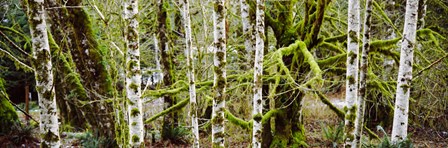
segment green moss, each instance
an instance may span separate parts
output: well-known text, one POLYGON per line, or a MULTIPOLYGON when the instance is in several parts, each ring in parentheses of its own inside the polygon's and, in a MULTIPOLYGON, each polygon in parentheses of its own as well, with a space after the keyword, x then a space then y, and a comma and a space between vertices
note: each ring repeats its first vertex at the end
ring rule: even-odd
POLYGON ((349 84, 355 84, 355 80, 354 76, 347 76, 347 80, 349 81, 349 84))
POLYGON ((242 119, 235 117, 232 113, 227 110, 225 110, 225 117, 229 122, 239 126, 244 129, 251 129, 252 127, 250 123, 250 122, 245 121, 242 119))
POLYGON ((347 57, 347 54, 345 53, 341 53, 343 54, 340 54, 330 57, 326 59, 318 60, 317 63, 320 67, 327 67, 336 63, 341 62, 345 62, 347 57))
POLYGON ((172 113, 174 111, 176 111, 184 107, 188 104, 189 100, 189 98, 188 98, 186 99, 185 99, 172 106, 157 114, 151 117, 145 121, 146 124, 153 121, 159 117, 162 116, 167 115, 165 114, 172 113))
POLYGON ((329 108, 337 114, 340 119, 344 119, 345 118, 345 114, 344 111, 342 111, 332 104, 326 96, 319 91, 315 91, 316 94, 317 92, 318 96, 322 102, 328 106, 329 106, 329 108))
MULTIPOLYGON (((4 87, 4 81, 1 77, 0 79, 0 125, 12 125, 17 122, 19 122, 17 113, 12 105, 8 100, 8 96, 4 87)), ((10 129, 10 126, 1 126, 0 129, 0 133, 8 133, 10 129)))
POLYGON ((130 85, 129 83, 129 88, 130 88, 135 91, 138 91, 139 85, 138 85, 135 83, 131 83, 130 85))
POLYGON ((357 58, 357 54, 356 54, 352 51, 348 51, 350 52, 346 55, 349 57, 346 57, 350 59, 349 63, 352 64, 354 64, 354 62, 357 58))
POLYGON ((47 131, 41 135, 42 138, 44 142, 42 143, 49 142, 54 142, 59 141, 59 138, 57 134, 56 136, 56 134, 49 131, 47 131))
POLYGON ((131 111, 131 116, 135 117, 136 116, 140 114, 140 112, 138 108, 133 108, 131 111))
POLYGON ((134 143, 139 141, 140 140, 139 136, 135 135, 133 135, 132 138, 132 140, 134 143))

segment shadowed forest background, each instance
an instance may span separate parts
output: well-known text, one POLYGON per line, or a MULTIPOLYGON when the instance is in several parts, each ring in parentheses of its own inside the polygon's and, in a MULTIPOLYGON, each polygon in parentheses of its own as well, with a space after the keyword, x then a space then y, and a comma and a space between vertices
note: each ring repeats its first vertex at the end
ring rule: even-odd
MULTIPOLYGON (((360 0, 360 35, 354 40, 358 43, 359 53, 355 54, 347 49, 347 39, 357 34, 348 30, 348 0, 262 0, 230 0, 220 3, 216 0, 139 0, 137 6, 137 0, 44 0, 42 7, 38 7, 38 0, 0 0, 0 147, 46 147, 42 141, 60 141, 61 146, 102 147, 218 147, 255 147, 253 143, 258 138, 262 147, 347 147, 348 121, 357 118, 348 113, 355 113, 358 106, 351 108, 346 105, 346 85, 352 83, 352 77, 347 75, 347 66, 355 60, 362 61, 363 33, 367 2, 360 0), (52 115, 57 118, 58 133, 43 133, 41 119, 43 105, 38 101, 38 97, 54 98, 57 108, 52 115), (39 66, 46 62, 51 63, 52 95, 38 95, 40 87, 36 87, 36 79, 46 79, 39 74, 39 66), (48 59, 42 60, 36 49, 36 37, 46 37, 49 52, 48 59), (42 8, 47 35, 35 35, 42 20, 36 22, 37 12, 35 8, 42 8), (220 123, 225 127, 220 134, 220 123), (258 123, 260 132, 254 132, 258 123), (259 100, 255 97, 259 90, 259 100), (259 109, 254 109, 258 101, 259 109)), ((406 0, 372 0, 369 47, 365 72, 366 76, 364 92, 365 106, 359 147, 448 147, 448 2, 444 0, 418 0, 418 18, 415 43, 411 42, 413 50, 412 76, 410 90, 407 138, 399 143, 391 142, 399 65, 405 25, 406 0)))

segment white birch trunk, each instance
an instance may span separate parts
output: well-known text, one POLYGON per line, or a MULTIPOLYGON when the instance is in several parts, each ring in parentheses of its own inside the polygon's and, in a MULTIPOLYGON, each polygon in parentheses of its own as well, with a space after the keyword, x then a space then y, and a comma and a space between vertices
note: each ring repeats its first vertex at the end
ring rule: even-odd
POLYGON ((182 8, 182 12, 184 21, 185 33, 186 48, 185 51, 187 59, 187 70, 188 70, 187 74, 189 82, 189 86, 190 106, 190 112, 189 114, 191 119, 191 123, 193 136, 193 143, 192 147, 197 148, 199 148, 199 131, 198 126, 197 107, 196 94, 195 83, 194 58, 192 46, 192 37, 191 24, 189 8, 189 0, 181 0, 182 8))
POLYGON ((227 80, 226 79, 226 41, 225 20, 226 13, 225 0, 216 0, 214 6, 213 16, 214 26, 214 87, 214 91, 215 95, 213 100, 212 117, 212 147, 224 147, 225 139, 224 123, 225 117, 224 118, 225 104, 225 93, 227 80))
POLYGON ((368 60, 368 56, 370 48, 370 34, 371 24, 372 0, 366 0, 365 14, 363 28, 364 28, 363 35, 363 39, 362 44, 363 42, 361 58, 360 71, 359 88, 358 97, 358 101, 357 103, 359 106, 357 110, 355 124, 355 138, 353 142, 355 144, 351 147, 356 148, 356 145, 359 144, 358 147, 361 147, 362 143, 361 144, 362 136, 363 124, 365 107, 366 85, 367 80, 368 60))
POLYGON ((406 139, 407 133, 408 119, 409 103, 410 91, 412 76, 413 54, 414 48, 416 44, 417 15, 418 7, 418 0, 407 0, 406 6, 405 21, 400 56, 400 60, 397 84, 396 97, 394 112, 394 117, 393 121, 392 134, 391 138, 393 143, 397 143, 402 141, 406 139))
POLYGON ((138 19, 138 0, 130 0, 127 2, 125 2, 124 11, 124 18, 127 24, 126 31, 127 50, 126 55, 126 96, 129 103, 128 107, 129 125, 130 147, 140 147, 144 146, 143 140, 144 136, 143 119, 141 93, 141 79, 140 60, 139 41, 138 28, 139 24, 138 19))
POLYGON ((33 55, 33 64, 35 71, 36 84, 36 88, 38 95, 38 103, 41 110, 40 115, 40 134, 42 139, 41 146, 42 147, 58 148, 61 147, 59 132, 59 126, 57 109, 56 102, 54 82, 54 78, 52 68, 53 68, 51 60, 50 48, 48 38, 46 22, 45 16, 44 1, 42 0, 28 0, 28 20, 30 25, 30 29, 32 38, 32 46, 34 50, 33 55))
POLYGON ((252 58, 253 60, 253 53, 255 41, 256 40, 255 38, 254 31, 255 33, 254 23, 251 23, 249 12, 250 10, 249 3, 248 5, 247 0, 240 0, 241 9, 241 13, 243 32, 245 41, 244 43, 247 54, 246 59, 247 57, 249 64, 252 58))
POLYGON ((347 52, 348 50, 347 59, 346 87, 346 104, 347 110, 345 118, 345 146, 348 147, 352 147, 352 146, 356 147, 356 143, 353 143, 355 136, 354 124, 356 116, 357 106, 358 80, 358 64, 359 66, 358 57, 359 52, 360 20, 360 7, 359 0, 349 0, 348 15, 348 27, 347 52))
POLYGON ((254 74, 254 89, 253 108, 252 115, 254 120, 253 124, 252 137, 252 148, 261 148, 262 134, 262 122, 261 124, 262 114, 263 103, 262 96, 262 84, 263 66, 264 44, 264 6, 264 0, 257 0, 256 7, 256 27, 255 31, 256 40, 255 51, 254 74))

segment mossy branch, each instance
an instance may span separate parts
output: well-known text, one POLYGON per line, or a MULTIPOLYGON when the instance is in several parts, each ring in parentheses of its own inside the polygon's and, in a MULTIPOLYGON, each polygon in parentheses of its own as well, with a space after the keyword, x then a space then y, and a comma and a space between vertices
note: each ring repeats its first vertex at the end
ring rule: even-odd
POLYGON ((340 34, 342 35, 332 36, 334 37, 329 37, 324 39, 324 42, 330 43, 333 42, 343 42, 347 40, 347 34, 340 34))
POLYGON ((174 111, 176 111, 186 106, 189 102, 189 98, 185 99, 183 99, 183 100, 174 105, 151 117, 145 121, 145 124, 147 124, 155 120, 160 117, 170 113, 174 111))
POLYGON ((425 28, 423 29, 421 29, 417 30, 417 36, 421 36, 420 37, 424 35, 427 35, 431 34, 435 35, 440 38, 444 40, 447 38, 437 32, 432 30, 433 29, 425 28))
POLYGON ((18 35, 24 39, 25 39, 26 42, 29 42, 31 39, 27 36, 25 34, 21 33, 18 31, 14 29, 8 27, 2 26, 0 24, 0 30, 3 30, 8 31, 14 33, 18 35))
POLYGON ((340 53, 346 53, 344 52, 346 51, 341 48, 337 46, 327 42, 322 42, 322 43, 318 45, 318 46, 329 49, 329 50, 334 51, 340 53))
POLYGON ((1 47, 0 50, 0 57, 4 57, 2 56, 5 55, 14 62, 16 67, 19 68, 23 69, 25 71, 33 71, 35 70, 31 67, 27 65, 18 59, 13 55, 7 51, 2 49, 1 47))
POLYGON ((372 41, 370 42, 370 46, 373 48, 386 48, 395 47, 397 44, 401 39, 401 37, 398 37, 400 38, 396 38, 387 40, 378 40, 372 41))
POLYGON ((376 134, 368 128, 366 127, 368 126, 364 125, 364 128, 370 137, 374 137, 376 139, 381 140, 377 134, 376 134))
POLYGON ((343 54, 340 54, 330 57, 326 59, 318 60, 317 63, 320 67, 324 67, 340 62, 346 62, 347 54, 345 53, 341 53, 343 54))
MULTIPOLYGON (((243 119, 237 117, 233 115, 230 111, 226 110, 225 111, 225 118, 230 122, 234 124, 239 126, 244 129, 248 129, 251 130, 253 125, 253 119, 249 120, 251 121, 246 121, 243 119)), ((269 121, 270 118, 276 116, 279 112, 279 110, 275 109, 273 109, 267 112, 267 113, 263 115, 262 120, 261 119, 262 124, 264 124, 269 121)))
POLYGON ((318 64, 314 58, 314 57, 309 51, 307 48, 306 44, 303 42, 299 42, 298 44, 301 51, 304 56, 306 61, 307 61, 310 66, 311 69, 317 78, 318 79, 322 78, 321 77, 321 74, 322 72, 318 64))
POLYGON ((244 129, 252 129, 252 124, 253 120, 247 121, 246 121, 235 116, 230 112, 227 110, 225 110, 225 118, 230 122, 234 124, 239 126, 244 129))
POLYGON ((323 103, 327 105, 331 110, 335 112, 340 119, 343 120, 345 119, 345 113, 332 104, 328 98, 319 91, 315 91, 315 92, 318 96, 319 98, 322 102, 323 103))
POLYGON ((376 1, 373 1, 373 5, 376 10, 379 11, 380 14, 383 20, 385 20, 388 24, 388 25, 392 26, 393 30, 394 28, 395 33, 396 33, 401 37, 402 35, 400 31, 399 29, 398 31, 398 29, 387 15, 383 9, 379 5, 376 1))
POLYGON ((263 116, 261 122, 262 120, 262 124, 264 124, 268 122, 270 118, 276 116, 280 111, 276 109, 272 109, 270 110, 264 115, 263 116))

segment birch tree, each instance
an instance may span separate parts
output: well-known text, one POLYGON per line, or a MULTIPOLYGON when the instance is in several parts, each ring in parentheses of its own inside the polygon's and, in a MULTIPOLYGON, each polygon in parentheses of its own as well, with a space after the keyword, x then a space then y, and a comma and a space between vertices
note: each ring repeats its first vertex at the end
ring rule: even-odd
POLYGON ((358 63, 359 65, 358 59, 359 49, 360 19, 360 7, 359 2, 361 1, 355 0, 349 0, 348 13, 348 23, 347 53, 348 51, 347 58, 346 83, 346 108, 347 110, 345 118, 345 144, 347 148, 351 146, 356 147, 356 143, 354 143, 354 124, 356 116, 357 106, 356 104, 358 92, 358 63))
POLYGON ((255 39, 256 41, 254 34, 255 32, 254 23, 252 23, 250 16, 250 7, 246 0, 240 0, 241 13, 242 25, 243 29, 243 33, 245 37, 245 41, 244 43, 246 51, 246 58, 248 63, 252 63, 251 62, 253 58, 252 54, 254 49, 255 39))
POLYGON ((61 147, 59 132, 58 116, 55 96, 54 81, 52 68, 53 66, 51 60, 50 48, 48 38, 45 14, 44 4, 44 0, 30 0, 26 1, 28 8, 28 20, 30 28, 32 38, 33 56, 34 63, 33 64, 35 70, 36 88, 38 95, 38 103, 41 110, 40 113, 40 133, 42 140, 41 147, 46 147, 57 148, 61 147))
POLYGON ((413 53, 416 42, 416 35, 418 11, 418 0, 407 0, 406 4, 406 8, 404 28, 400 54, 400 59, 396 92, 396 97, 394 111, 393 125, 392 130, 392 134, 391 138, 393 143, 397 143, 402 141, 406 139, 407 133, 408 120, 409 104, 410 90, 412 78, 413 53))
POLYGON ((264 0, 256 0, 256 26, 255 33, 256 39, 255 52, 254 75, 254 87, 253 108, 252 115, 254 120, 253 125, 252 134, 252 148, 261 148, 262 134, 262 125, 261 120, 263 115, 262 114, 263 103, 262 96, 262 87, 263 81, 262 83, 263 66, 264 44, 264 6, 264 0))
POLYGON ((352 147, 356 147, 356 144, 360 144, 358 145, 361 146, 361 144, 363 125, 365 107, 366 85, 367 79, 368 57, 370 48, 371 20, 372 4, 372 0, 366 0, 363 28, 363 38, 362 43, 363 43, 361 56, 360 71, 359 86, 358 99, 357 103, 359 106, 357 109, 356 115, 355 126, 355 139, 354 139, 352 147))
POLYGON ((214 95, 212 113, 212 147, 224 147, 225 139, 225 135, 224 131, 225 129, 224 124, 225 116, 224 118, 225 106, 225 102, 226 80, 226 43, 225 20, 226 13, 225 0, 216 0, 214 3, 213 19, 214 35, 214 86, 213 84, 214 95))
POLYGON ((124 2, 124 18, 127 24, 126 29, 126 46, 127 50, 126 55, 126 97, 129 102, 128 107, 129 125, 129 129, 130 143, 131 147, 141 147, 145 144, 143 142, 144 134, 143 121, 141 93, 141 78, 140 61, 139 40, 138 29, 139 23, 137 19, 138 17, 138 0, 129 0, 128 2, 124 2))
POLYGON ((189 0, 181 0, 182 8, 182 12, 184 21, 185 33, 185 42, 186 44, 185 51, 187 59, 187 74, 189 82, 189 86, 190 108, 190 112, 189 114, 191 119, 191 123, 193 136, 193 146, 191 147, 198 148, 199 148, 199 138, 198 119, 197 115, 198 107, 197 107, 195 82, 194 59, 193 51, 192 46, 192 37, 191 24, 189 8, 189 0))

